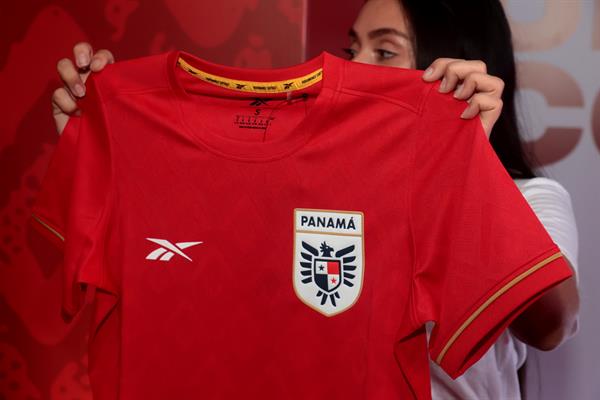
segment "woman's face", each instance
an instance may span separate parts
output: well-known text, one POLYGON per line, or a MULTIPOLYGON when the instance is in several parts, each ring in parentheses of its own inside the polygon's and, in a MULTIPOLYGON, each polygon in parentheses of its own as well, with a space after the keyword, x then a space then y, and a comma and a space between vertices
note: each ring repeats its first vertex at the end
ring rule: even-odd
POLYGON ((365 2, 354 23, 349 33, 350 39, 350 47, 346 49, 352 61, 364 63, 407 68, 415 68, 416 66, 413 46, 407 18, 399 0, 370 0, 365 2))

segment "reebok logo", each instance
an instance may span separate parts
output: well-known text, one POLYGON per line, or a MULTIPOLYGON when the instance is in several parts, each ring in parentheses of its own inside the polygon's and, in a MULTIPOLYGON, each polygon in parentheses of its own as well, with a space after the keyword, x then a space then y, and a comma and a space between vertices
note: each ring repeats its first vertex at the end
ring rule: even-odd
POLYGON ((159 245, 160 247, 154 250, 149 254, 147 255, 146 259, 151 260, 169 261, 176 253, 189 261, 193 260, 181 250, 203 243, 202 241, 196 242, 179 242, 174 244, 165 239, 147 238, 145 239, 159 245))
POLYGON ((266 103, 272 99, 268 98, 256 98, 249 104, 252 106, 258 107, 259 106, 265 106, 269 105, 266 103))

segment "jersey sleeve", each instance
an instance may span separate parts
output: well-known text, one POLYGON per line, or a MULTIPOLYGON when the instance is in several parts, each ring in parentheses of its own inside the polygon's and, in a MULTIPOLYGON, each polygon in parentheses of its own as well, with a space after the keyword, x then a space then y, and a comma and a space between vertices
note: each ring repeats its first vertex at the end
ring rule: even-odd
POLYGON ((60 247, 63 251, 63 310, 72 318, 81 307, 84 299, 84 289, 91 285, 96 289, 111 292, 116 291, 106 272, 104 252, 110 210, 111 188, 111 177, 112 173, 109 143, 102 104, 99 98, 97 88, 93 80, 88 80, 86 97, 80 101, 81 116, 71 117, 60 137, 51 159, 32 209, 31 223, 40 232, 60 247))
POLYGON ((519 179, 515 181, 522 194, 550 236, 557 245, 566 259, 570 264, 574 271, 575 278, 578 279, 578 232, 573 208, 571 198, 568 192, 559 182, 543 177, 537 177, 532 179, 519 179))
POLYGON ((410 200, 410 215, 414 241, 414 313, 418 325, 432 320, 435 324, 429 343, 431 358, 455 379, 481 357, 516 316, 551 287, 570 277, 572 273, 557 247, 547 233, 496 156, 485 135, 479 119, 463 120, 458 118, 467 104, 438 92, 434 86, 423 106, 414 159, 414 169, 410 200))

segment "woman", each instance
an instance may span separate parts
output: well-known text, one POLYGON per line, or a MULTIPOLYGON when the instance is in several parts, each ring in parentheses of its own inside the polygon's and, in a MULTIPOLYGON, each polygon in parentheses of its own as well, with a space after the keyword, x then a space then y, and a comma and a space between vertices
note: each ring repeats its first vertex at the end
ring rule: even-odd
MULTIPOLYGON (((399 67, 425 69, 423 79, 430 81, 442 79, 440 91, 454 94, 456 98, 468 100, 469 105, 460 118, 472 118, 479 116, 494 148, 504 166, 514 179, 539 218, 572 265, 576 266, 576 233, 568 194, 559 184, 548 179, 536 177, 522 149, 515 114, 514 99, 516 79, 510 32, 506 18, 498 0, 480 0, 469 2, 459 2, 404 0, 368 0, 364 5, 350 31, 351 46, 346 50, 353 61, 399 67)), ((574 279, 569 279, 551 290, 524 312, 511 326, 510 333, 505 333, 480 361, 456 381, 452 381, 436 366, 432 363, 432 390, 434 398, 520 398, 517 371, 524 361, 524 343, 543 350, 554 349, 576 331, 579 303, 577 288, 574 279)), ((62 131, 70 115, 78 112, 76 99, 85 95, 84 82, 91 71, 99 71, 108 63, 115 62, 109 50, 100 50, 94 54, 89 44, 82 43, 74 46, 75 64, 69 59, 62 59, 57 66, 66 87, 54 91, 52 103, 58 131, 62 131)))
MULTIPOLYGON (((576 265, 577 240, 575 226, 568 193, 556 182, 543 178, 536 178, 521 146, 514 105, 516 76, 510 29, 500 2, 495 0, 460 2, 404 0, 370 0, 362 9, 350 32, 351 46, 347 50, 353 60, 394 66, 424 69, 430 64, 433 71, 429 76, 437 79, 443 75, 442 91, 449 92, 454 90, 454 97, 469 100, 471 104, 462 117, 472 117, 479 110, 485 128, 490 135, 491 144, 505 167, 513 178, 546 228, 572 265, 576 265), (378 38, 370 34, 388 26, 400 32, 390 32, 378 38), (496 112, 498 107, 502 108, 494 127, 486 126, 492 119, 487 116, 496 112), (482 60, 469 62, 438 58, 443 56, 458 59, 482 60), (382 58, 374 61, 372 55, 378 52, 382 58)), ((479 362, 456 381, 449 379, 441 369, 432 363, 432 398, 520 398, 517 371, 525 361, 525 347, 522 342, 542 350, 552 350, 576 331, 579 303, 576 283, 571 279, 555 288, 527 310, 511 325, 510 333, 506 332, 479 362), (513 339, 511 333, 520 340, 513 339)))

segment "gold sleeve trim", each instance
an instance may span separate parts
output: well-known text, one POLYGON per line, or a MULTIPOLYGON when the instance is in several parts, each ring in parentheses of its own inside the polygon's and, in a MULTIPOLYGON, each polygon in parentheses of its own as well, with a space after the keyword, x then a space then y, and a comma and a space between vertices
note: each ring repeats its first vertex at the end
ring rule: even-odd
POLYGON ((189 73, 206 82, 222 87, 233 90, 248 92, 265 93, 279 93, 303 89, 317 83, 322 80, 323 74, 323 69, 321 68, 309 74, 288 80, 267 82, 245 81, 226 78, 204 72, 192 66, 180 57, 176 64, 189 73))
POLYGON ((448 341, 436 359, 436 364, 441 364, 442 360, 449 349, 468 326, 487 308, 502 295, 524 279, 551 262, 563 256, 562 253, 558 252, 536 264, 516 277, 501 288, 496 292, 481 305, 460 327, 452 336, 448 341))
POLYGON ((46 223, 44 221, 34 214, 32 214, 32 217, 43 226, 46 228, 56 236, 62 241, 64 241, 65 240, 63 235, 62 235, 56 230, 46 223))

